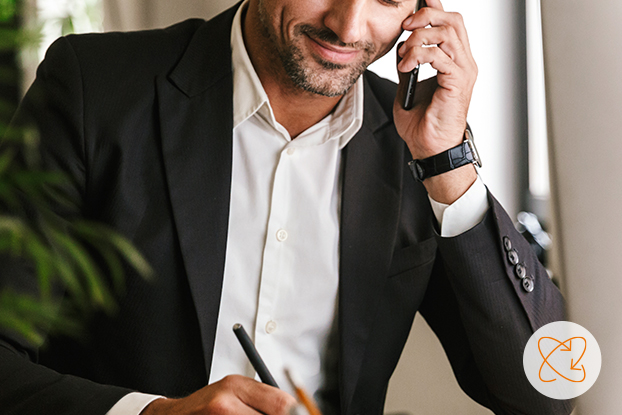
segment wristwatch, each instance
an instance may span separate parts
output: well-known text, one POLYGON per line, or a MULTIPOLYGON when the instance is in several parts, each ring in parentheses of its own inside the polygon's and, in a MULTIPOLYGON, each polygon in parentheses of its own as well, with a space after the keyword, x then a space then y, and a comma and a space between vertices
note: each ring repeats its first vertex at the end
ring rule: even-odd
POLYGON ((468 164, 474 164, 478 167, 481 167, 482 163, 474 143, 472 131, 467 123, 463 142, 456 146, 443 152, 424 159, 415 159, 408 163, 414 178, 420 182, 426 179, 449 171, 468 164))

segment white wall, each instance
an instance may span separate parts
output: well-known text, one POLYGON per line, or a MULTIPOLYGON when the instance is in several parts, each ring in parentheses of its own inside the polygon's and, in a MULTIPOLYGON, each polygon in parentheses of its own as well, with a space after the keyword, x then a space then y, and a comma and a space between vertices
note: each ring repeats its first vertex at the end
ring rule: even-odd
POLYGON ((620 270, 622 223, 622 50, 622 3, 615 1, 542 0, 542 6, 548 118, 552 160, 552 194, 556 201, 557 225, 562 242, 560 254, 571 320, 587 328, 599 343, 603 358, 600 376, 595 385, 578 400, 578 413, 585 415, 616 414, 622 412, 622 358, 620 352, 622 337, 622 305, 620 298, 622 291, 622 279, 620 270))

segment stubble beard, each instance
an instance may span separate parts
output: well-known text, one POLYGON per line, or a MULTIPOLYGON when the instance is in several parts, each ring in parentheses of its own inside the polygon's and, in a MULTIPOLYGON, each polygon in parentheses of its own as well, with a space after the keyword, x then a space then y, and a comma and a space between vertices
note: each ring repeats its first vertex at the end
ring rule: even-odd
POLYGON ((260 21, 266 34, 277 53, 282 67, 288 77, 295 86, 305 91, 327 97, 334 97, 343 95, 351 88, 373 60, 376 50, 374 44, 368 43, 349 45, 340 41, 336 34, 328 29, 318 29, 313 26, 305 24, 297 25, 294 29, 294 36, 291 42, 280 48, 277 37, 269 24, 268 15, 263 6, 263 2, 259 1, 260 21), (361 50, 361 58, 356 62, 346 65, 339 64, 312 57, 305 58, 300 45, 304 36, 308 36, 312 39, 317 39, 335 45, 353 47, 361 50))

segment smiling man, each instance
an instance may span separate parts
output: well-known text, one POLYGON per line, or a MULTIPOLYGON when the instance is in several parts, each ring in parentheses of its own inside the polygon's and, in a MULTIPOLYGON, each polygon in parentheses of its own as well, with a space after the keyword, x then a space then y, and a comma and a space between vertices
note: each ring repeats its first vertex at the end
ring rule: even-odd
MULTIPOLYGON (((50 336, 46 349, 34 350, 12 333, 0 333, 0 408, 11 414, 287 414, 295 402, 283 369, 292 368, 326 414, 382 414, 387 387, 417 312, 422 314, 440 339, 460 385, 473 399, 497 413, 569 414, 572 405, 542 396, 530 385, 522 369, 522 349, 533 332, 546 323, 563 319, 563 300, 528 245, 477 175, 466 117, 477 71, 461 16, 445 12, 438 0, 415 12, 415 0, 247 0, 209 21, 189 20, 163 30, 64 37, 51 46, 34 83, 20 107, 14 123, 35 125, 40 130, 43 159, 49 167, 64 170, 73 180, 72 194, 84 217, 104 222, 128 236, 150 261, 157 275, 152 284, 130 273, 117 316, 98 316, 89 323, 89 335, 80 341, 50 336), (399 71, 407 73, 423 62, 438 70, 438 76, 419 85, 413 110, 402 109, 395 85, 365 70, 369 64, 389 51, 403 30, 413 31, 400 50, 399 71), (236 322, 244 324, 282 390, 259 383, 231 329, 236 322)), ((0 275, 14 287, 32 286, 28 278, 9 275, 5 264, 0 275)))

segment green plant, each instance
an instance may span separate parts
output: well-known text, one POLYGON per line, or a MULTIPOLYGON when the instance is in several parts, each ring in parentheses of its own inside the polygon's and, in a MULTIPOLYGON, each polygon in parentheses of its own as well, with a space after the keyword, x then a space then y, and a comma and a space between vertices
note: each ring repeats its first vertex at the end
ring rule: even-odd
MULTIPOLYGON (((0 137, 4 136, 0 149, 0 268, 0 273, 18 272, 36 280, 36 289, 25 291, 20 288, 9 286, 0 287, 0 328, 15 332, 32 344, 38 346, 44 343, 46 334, 51 331, 71 335, 79 335, 86 316, 98 310, 113 314, 117 306, 115 295, 122 295, 124 290, 124 268, 126 263, 146 279, 152 275, 152 270, 145 260, 129 241, 108 227, 81 219, 65 190, 69 180, 63 173, 43 170, 38 159, 38 133, 30 128, 7 128, 13 104, 0 99, 0 137)), ((0 0, 0 52, 14 50, 37 38, 5 23, 15 21, 16 0, 0 0)), ((0 83, 18 82, 12 68, 0 68, 0 83)))
POLYGON ((9 21, 15 17, 16 13, 16 0, 0 0, 0 22, 4 22, 9 21))

